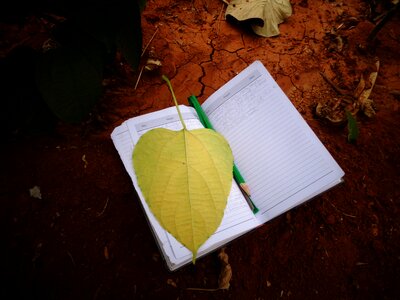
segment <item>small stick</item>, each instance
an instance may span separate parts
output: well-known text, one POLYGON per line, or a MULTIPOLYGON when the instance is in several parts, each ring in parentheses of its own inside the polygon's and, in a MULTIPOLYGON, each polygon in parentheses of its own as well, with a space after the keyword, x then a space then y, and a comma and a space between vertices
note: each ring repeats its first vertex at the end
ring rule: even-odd
POLYGON ((355 218, 356 218, 356 216, 348 214, 344 212, 339 209, 332 203, 328 200, 328 201, 332 206, 333 207, 339 212, 348 217, 355 218))
POLYGON ((320 72, 320 74, 327 83, 330 84, 333 89, 339 94, 343 96, 348 95, 346 96, 351 96, 348 92, 340 88, 333 83, 325 74, 326 73, 320 72))
POLYGON ((213 292, 221 290, 219 288, 209 289, 203 288, 205 289, 201 288, 186 288, 186 290, 198 291, 202 291, 213 292))
MULTIPOLYGON (((153 34, 151 38, 142 51, 141 56, 142 58, 147 49, 150 44, 154 38, 159 29, 159 27, 158 26, 156 30, 153 34)), ((142 66, 142 67, 138 76, 137 80, 135 84, 134 90, 136 90, 140 80, 145 66, 142 66)))
POLYGON ((368 43, 369 42, 372 42, 375 38, 378 33, 391 18, 395 15, 396 11, 396 10, 400 9, 400 2, 398 2, 395 6, 390 9, 381 19, 379 23, 374 27, 367 38, 368 43))
POLYGON ((76 264, 72 255, 70 252, 71 251, 66 250, 68 251, 66 251, 71 260, 74 267, 76 267, 76 264))
POLYGON ((224 6, 225 0, 222 4, 220 12, 218 17, 218 21, 217 34, 219 34, 221 22, 223 10, 224 8, 224 6))
POLYGON ((142 52, 141 56, 142 58, 144 54, 150 44, 154 38, 159 29, 159 28, 158 26, 155 32, 154 32, 151 38, 145 47, 142 52))
POLYGON ((109 199, 108 197, 107 197, 105 205, 103 208, 103 210, 99 213, 97 213, 97 217, 99 217, 103 215, 108 205, 109 199))
POLYGON ((138 76, 134 89, 136 90, 142 74, 145 66, 142 66, 142 67, 138 76))
POLYGON ((399 97, 400 95, 400 90, 392 90, 388 93, 390 94, 394 96, 395 96, 399 97))

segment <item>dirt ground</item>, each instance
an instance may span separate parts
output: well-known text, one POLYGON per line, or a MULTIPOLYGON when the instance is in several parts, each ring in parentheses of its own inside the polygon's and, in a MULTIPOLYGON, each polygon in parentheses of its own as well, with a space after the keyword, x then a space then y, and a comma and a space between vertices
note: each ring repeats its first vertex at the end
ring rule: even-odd
POLYGON ((243 26, 225 21, 222 14, 226 7, 221 1, 197 0, 150 0, 142 16, 144 46, 149 42, 150 55, 162 61, 162 67, 156 72, 144 72, 135 88, 139 72, 134 72, 121 60, 104 81, 104 95, 88 121, 75 125, 59 123, 55 133, 15 138, 2 143, 0 193, 1 205, 1 299, 400 299, 400 171, 400 58, 400 14, 395 15, 370 43, 366 40, 374 25, 371 21, 375 15, 366 1, 352 1, 292 0, 293 15, 280 26, 281 35, 273 38, 258 37, 243 26), (229 244, 226 248, 233 274, 228 290, 211 291, 187 289, 194 288, 212 289, 217 287, 221 266, 216 252, 198 260, 195 266, 191 265, 170 273, 165 266, 149 228, 134 189, 110 138, 113 129, 128 118, 173 105, 170 95, 159 74, 166 74, 171 80, 179 101, 184 104, 188 95, 195 94, 202 101, 254 60, 261 60, 302 115, 346 173, 344 183, 229 244), (356 143, 348 143, 346 124, 334 125, 314 112, 318 103, 328 109, 343 98, 321 75, 322 71, 338 88, 353 93, 362 75, 374 71, 376 59, 380 64, 376 85, 372 91, 376 115, 371 118, 364 116, 361 110, 356 116, 360 132, 356 143), (41 199, 30 196, 30 188, 40 187, 41 199))

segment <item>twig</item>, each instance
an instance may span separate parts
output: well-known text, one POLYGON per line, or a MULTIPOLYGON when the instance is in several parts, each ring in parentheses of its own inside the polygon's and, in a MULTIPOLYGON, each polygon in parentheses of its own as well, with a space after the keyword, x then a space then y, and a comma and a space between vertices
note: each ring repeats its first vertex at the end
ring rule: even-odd
POLYGON ((329 254, 326 248, 324 246, 323 248, 327 257, 329 258, 329 254))
POLYGON ((198 291, 202 291, 213 292, 221 290, 219 288, 209 289, 203 288, 205 289, 201 288, 187 288, 186 290, 198 291))
POLYGON ((343 96, 349 96, 353 97, 350 93, 340 88, 331 81, 325 74, 326 73, 320 72, 320 74, 327 83, 339 94, 343 96))
POLYGON ((139 82, 141 78, 141 76, 145 67, 145 65, 143 65, 138 76, 134 89, 136 90, 139 82))
POLYGON ((108 205, 109 199, 109 197, 107 197, 105 205, 103 208, 103 210, 99 213, 97 213, 97 217, 99 217, 103 215, 108 205))
POLYGON ((393 90, 389 91, 389 94, 394 95, 392 96, 399 97, 400 95, 400 90, 393 90))
POLYGON ((217 31, 217 35, 219 34, 221 21, 223 11, 224 7, 224 3, 225 3, 227 2, 223 1, 220 12, 218 18, 218 24, 217 31))
POLYGON ((344 215, 348 217, 355 218, 356 218, 356 216, 348 214, 339 209, 332 203, 328 200, 327 200, 332 206, 336 210, 344 215))
POLYGON ((393 7, 382 17, 380 21, 373 29, 369 35, 367 39, 368 42, 372 42, 375 38, 378 33, 389 20, 395 15, 396 11, 396 10, 400 9, 400 2, 393 7))
POLYGON ((144 48, 142 52, 141 56, 142 58, 144 54, 150 44, 154 38, 159 29, 159 28, 158 26, 155 32, 154 32, 151 38, 144 48))
POLYGON ((66 251, 71 260, 74 267, 76 267, 76 264, 72 255, 70 252, 71 251, 66 250, 68 251, 66 251))
MULTIPOLYGON (((157 33, 159 29, 159 27, 158 26, 150 39, 146 45, 143 49, 141 55, 142 58, 148 47, 154 38, 157 33)), ((134 90, 136 90, 142 75, 143 71, 145 67, 145 64, 144 64, 141 69, 136 82, 135 85, 134 90)))
POLYGON ((96 290, 92 299, 95 300, 97 299, 103 286, 103 284, 100 284, 96 290))

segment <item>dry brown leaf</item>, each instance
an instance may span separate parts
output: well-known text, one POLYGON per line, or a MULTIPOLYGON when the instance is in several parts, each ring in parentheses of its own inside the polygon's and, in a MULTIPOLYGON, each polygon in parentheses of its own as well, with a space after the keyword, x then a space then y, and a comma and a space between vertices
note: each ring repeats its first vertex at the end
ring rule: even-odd
POLYGON ((229 264, 225 266, 224 266, 222 270, 221 271, 218 282, 218 288, 221 289, 225 289, 225 290, 229 289, 230 285, 230 281, 232 277, 232 270, 230 265, 229 264))
MULTIPOLYGON (((366 83, 365 81, 364 83, 364 78, 362 76, 360 80, 359 86, 362 85, 363 87, 362 91, 358 97, 358 101, 360 104, 361 108, 365 115, 369 117, 373 117, 376 113, 373 107, 373 102, 369 97, 375 84, 379 69, 380 63, 379 65, 379 60, 376 60, 375 67, 376 65, 376 71, 372 72, 369 76, 366 83)), ((360 89, 361 88, 357 87, 356 91, 359 91, 360 89)))
POLYGON ((86 155, 84 154, 83 153, 82 160, 84 163, 84 168, 87 168, 88 164, 88 162, 86 158, 86 155))
POLYGON ((229 4, 226 11, 226 16, 230 16, 238 21, 250 21, 254 32, 260 36, 269 37, 279 35, 279 25, 292 14, 292 8, 289 0, 255 0, 251 1, 247 0, 232 0, 229 4))
POLYGON ((33 198, 40 199, 42 199, 42 196, 41 191, 39 186, 34 186, 33 188, 29 189, 30 196, 33 198))
POLYGON ((173 279, 167 279, 167 284, 173 286, 175 288, 177 288, 177 284, 175 283, 173 279))
POLYGON ((104 249, 103 253, 104 251, 104 256, 107 261, 109 258, 109 253, 107 245, 106 247, 105 245, 104 249))
POLYGON ((223 247, 218 255, 219 260, 220 258, 221 266, 221 270, 218 281, 218 288, 213 289, 195 288, 187 288, 187 290, 204 291, 214 292, 220 290, 228 290, 230 286, 230 282, 232 277, 232 269, 229 263, 229 258, 225 251, 225 247, 224 249, 223 247))
POLYGON ((221 270, 219 277, 218 284, 218 288, 221 289, 229 289, 230 285, 230 281, 232 277, 232 270, 228 260, 229 258, 225 251, 225 248, 222 248, 218 256, 221 262, 222 267, 221 270))
POLYGON ((350 95, 339 89, 328 79, 324 78, 334 87, 335 90, 340 96, 336 98, 324 99, 316 105, 315 111, 318 116, 326 119, 335 124, 341 124, 347 120, 345 110, 349 111, 354 117, 361 109, 365 115, 372 118, 376 113, 374 107, 374 102, 369 97, 375 84, 379 69, 379 61, 376 59, 375 66, 375 71, 370 73, 366 80, 363 75, 360 76, 360 80, 354 92, 350 95))
POLYGON ((366 99, 362 104, 362 106, 361 107, 364 113, 367 117, 372 118, 376 113, 374 106, 374 103, 372 99, 366 99))
POLYGON ((152 58, 148 58, 148 59, 145 65, 145 70, 148 71, 153 71, 160 68, 162 65, 161 61, 157 59, 152 58))

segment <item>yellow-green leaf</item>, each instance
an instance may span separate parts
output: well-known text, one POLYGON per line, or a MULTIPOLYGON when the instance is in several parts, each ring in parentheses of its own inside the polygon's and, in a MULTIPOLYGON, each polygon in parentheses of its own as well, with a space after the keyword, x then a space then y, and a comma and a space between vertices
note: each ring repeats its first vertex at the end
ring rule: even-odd
POLYGON ((194 261, 199 248, 216 230, 221 223, 232 183, 233 156, 229 145, 221 135, 209 129, 198 129, 189 131, 185 129, 179 131, 157 128, 145 133, 139 140, 133 151, 133 163, 138 182, 145 199, 154 215, 162 226, 187 248, 192 251, 194 261))

